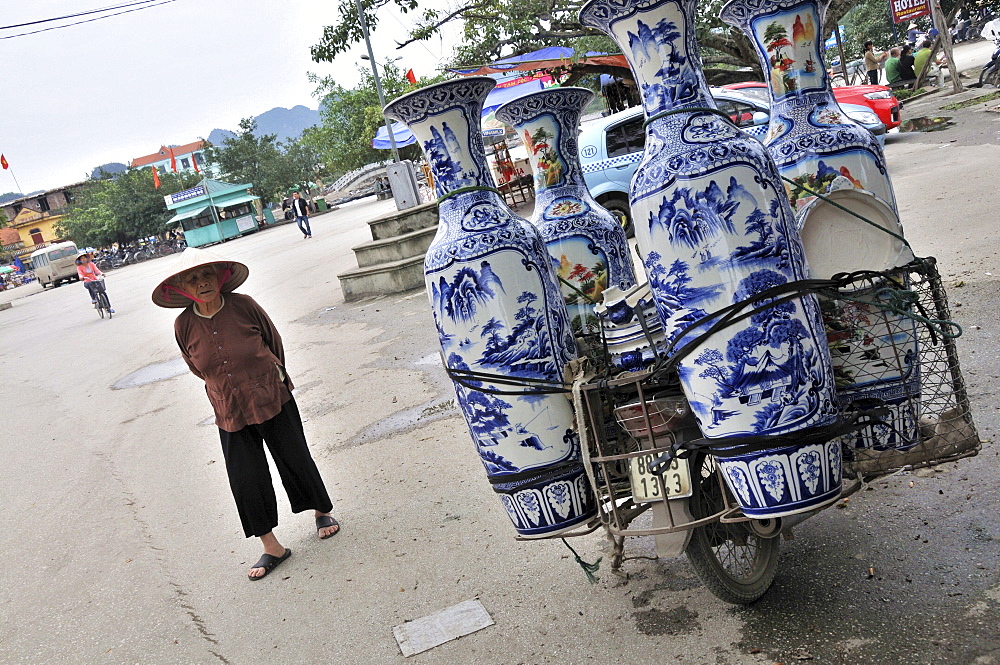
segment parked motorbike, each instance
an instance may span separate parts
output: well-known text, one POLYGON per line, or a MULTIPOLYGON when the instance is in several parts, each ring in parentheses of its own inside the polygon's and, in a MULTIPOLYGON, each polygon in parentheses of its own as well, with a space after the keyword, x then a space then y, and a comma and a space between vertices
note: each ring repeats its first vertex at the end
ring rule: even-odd
POLYGON ((997 48, 994 52, 989 63, 984 66, 981 72, 978 84, 979 88, 985 84, 989 84, 1000 88, 1000 19, 996 19, 986 24, 983 28, 982 35, 993 40, 997 48))

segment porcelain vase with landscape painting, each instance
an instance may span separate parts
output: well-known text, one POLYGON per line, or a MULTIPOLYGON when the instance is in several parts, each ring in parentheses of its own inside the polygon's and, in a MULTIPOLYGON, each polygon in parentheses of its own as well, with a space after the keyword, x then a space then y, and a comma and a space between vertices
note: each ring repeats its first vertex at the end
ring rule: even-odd
MULTIPOLYGON (((688 353, 677 366, 681 383, 704 436, 720 443, 746 436, 788 434, 833 423, 838 415, 830 359, 817 299, 811 295, 799 296, 771 306, 769 300, 758 302, 755 314, 704 336, 711 313, 809 275, 794 217, 773 161, 760 143, 739 131, 730 118, 717 110, 702 73, 694 30, 696 0, 590 0, 580 12, 583 24, 606 32, 619 44, 629 61, 640 90, 647 119, 645 152, 632 181, 630 197, 639 249, 667 337, 688 353)), ((829 482, 810 482, 814 472, 797 464, 798 446, 763 452, 756 457, 781 458, 785 483, 795 483, 798 491, 783 494, 779 504, 764 508, 781 515, 800 504, 826 500, 840 493, 839 445, 834 444, 829 455, 817 457, 829 482)), ((746 478, 722 457, 723 475, 763 487, 769 476, 758 467, 746 478)))
POLYGON ((582 176, 577 141, 581 113, 594 96, 590 90, 567 87, 544 90, 526 95, 506 103, 496 111, 496 118, 512 127, 523 139, 534 175, 535 191, 534 211, 529 221, 538 229, 552 257, 574 332, 595 333, 599 327, 593 306, 602 301, 604 291, 612 287, 626 291, 635 286, 635 275, 625 232, 615 218, 592 198, 582 176))
POLYGON ((539 234, 529 223, 513 214, 497 192, 485 159, 480 124, 483 101, 496 82, 487 77, 471 77, 427 87, 393 100, 385 109, 387 115, 405 123, 417 138, 432 171, 439 202, 439 229, 427 252, 424 265, 427 290, 445 364, 453 379, 457 400, 491 484, 520 536, 528 537, 548 536, 571 529, 595 515, 596 504, 583 468, 572 406, 566 396, 494 382, 491 377, 561 384, 565 365, 576 357, 575 343, 551 261, 539 234))
MULTIPOLYGON (((753 43, 766 76, 773 107, 765 144, 783 176, 831 198, 829 203, 785 183, 791 200, 798 213, 798 224, 815 277, 827 278, 836 273, 863 270, 881 271, 904 265, 914 257, 903 241, 844 212, 834 202, 866 217, 879 227, 901 236, 903 232, 883 150, 871 134, 843 115, 835 99, 820 49, 822 24, 830 0, 732 0, 723 7, 722 19, 742 30, 753 43)), ((915 411, 920 390, 917 336, 913 321, 905 316, 887 315, 878 309, 858 314, 863 305, 824 300, 840 405, 884 405, 890 410, 886 423, 870 426, 844 438, 850 448, 907 449, 918 443, 918 415, 915 411), (854 331, 851 339, 841 339, 846 327, 854 331), (878 369, 877 376, 869 376, 865 370, 878 369)), ((878 301, 881 286, 854 295, 855 300, 878 301)))

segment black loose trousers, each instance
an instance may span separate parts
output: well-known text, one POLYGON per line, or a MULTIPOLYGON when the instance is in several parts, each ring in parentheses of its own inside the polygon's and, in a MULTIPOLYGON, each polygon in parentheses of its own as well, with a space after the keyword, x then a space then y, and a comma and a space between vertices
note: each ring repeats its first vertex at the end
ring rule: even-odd
POLYGON ((272 531, 278 524, 277 502, 264 448, 266 443, 290 502, 292 511, 296 513, 311 509, 326 513, 332 511, 332 503, 307 445, 299 412, 293 398, 285 402, 278 414, 264 423, 247 426, 235 433, 219 429, 229 481, 246 537, 260 537, 272 531))

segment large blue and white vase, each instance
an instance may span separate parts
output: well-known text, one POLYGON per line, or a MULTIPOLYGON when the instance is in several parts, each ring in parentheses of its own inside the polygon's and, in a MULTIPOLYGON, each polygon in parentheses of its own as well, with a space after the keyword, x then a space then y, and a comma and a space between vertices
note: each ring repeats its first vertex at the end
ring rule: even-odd
MULTIPOLYGON (((722 9, 722 19, 743 31, 753 43, 767 80, 773 108, 765 144, 783 176, 822 194, 898 235, 903 233, 883 150, 871 133, 845 117, 835 99, 821 52, 821 28, 830 0, 731 0, 722 9)), ((865 306, 833 301, 823 304, 831 334, 832 360, 837 377, 839 400, 842 406, 883 404, 890 409, 887 422, 865 428, 844 439, 849 448, 908 449, 918 443, 919 370, 916 330, 912 318, 882 314, 881 310, 862 311, 865 306), (845 324, 853 330, 851 339, 841 339, 845 324)), ((785 182, 789 197, 797 213, 806 256, 814 268, 814 277, 827 278, 836 273, 865 269, 879 271, 903 265, 914 257, 902 241, 785 182)), ((878 287, 854 295, 862 300, 878 300, 878 287)))
MULTIPOLYGON (((639 85, 647 119, 645 152, 631 183, 630 199, 640 253, 667 336, 690 353, 678 365, 680 381, 704 435, 724 446, 728 440, 755 435, 783 435, 834 423, 838 416, 832 371, 817 299, 809 294, 770 306, 701 340, 711 313, 809 275, 794 217, 775 165, 760 142, 744 134, 715 105, 701 70, 694 28, 697 0, 590 0, 581 11, 581 22, 608 33, 623 49, 639 85), (682 337, 685 327, 702 322, 682 337)), ((840 483, 807 483, 801 474, 785 478, 799 489, 782 495, 781 504, 767 507, 777 515, 840 494, 840 483)), ((759 456, 784 457, 787 469, 798 470, 794 448, 760 452, 759 456)), ((829 474, 840 469, 839 444, 822 458, 829 474)), ((745 481, 765 486, 768 476, 759 469, 745 481)), ((727 478, 735 482, 726 458, 719 459, 727 478)))
POLYGON ((534 211, 529 221, 538 229, 552 257, 574 332, 592 333, 600 330, 593 306, 602 301, 604 291, 610 287, 627 291, 637 284, 625 232, 615 218, 593 199, 584 181, 578 153, 578 136, 581 113, 594 96, 590 90, 568 87, 538 91, 508 102, 497 109, 496 118, 514 128, 523 138, 534 175, 535 189, 534 211))
MULTIPOLYGON (((745 33, 754 45, 766 79, 771 100, 770 122, 764 143, 782 175, 820 194, 845 188, 861 189, 873 194, 899 216, 882 148, 872 134, 846 116, 835 99, 820 48, 823 42, 821 31, 829 0, 731 0, 722 9, 721 18, 745 33)), ((817 197, 785 183, 792 206, 799 213, 817 197)), ((806 245, 807 258, 811 248, 806 245)))
POLYGON ((446 368, 464 374, 455 384, 457 399, 488 477, 518 533, 525 537, 551 536, 586 521, 596 514, 596 503, 584 472, 572 405, 564 394, 543 394, 491 381, 489 375, 561 383, 565 365, 578 355, 568 317, 547 250, 535 228, 511 212, 497 192, 485 159, 480 124, 483 101, 496 82, 487 77, 470 77, 423 88, 394 100, 384 108, 387 115, 406 124, 416 136, 432 171, 439 202, 439 228, 424 258, 426 286, 446 368))

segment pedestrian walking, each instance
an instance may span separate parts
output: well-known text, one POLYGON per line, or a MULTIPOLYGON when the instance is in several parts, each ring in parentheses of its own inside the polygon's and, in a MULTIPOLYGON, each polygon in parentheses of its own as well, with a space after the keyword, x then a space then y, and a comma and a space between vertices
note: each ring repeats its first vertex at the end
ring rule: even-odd
POLYGON ((312 238, 308 215, 308 206, 306 201, 302 199, 299 192, 293 192, 292 208, 296 222, 305 239, 312 238))
POLYGON ((214 410, 229 481, 246 538, 259 537, 265 552, 247 573, 251 581, 262 579, 291 555, 291 550, 282 546, 272 531, 278 524, 277 503, 264 449, 266 443, 294 513, 313 509, 318 538, 327 539, 340 531, 339 522, 331 516, 332 503, 308 447, 298 409, 292 395, 293 383, 286 370, 282 339, 268 315, 250 296, 233 292, 250 276, 247 266, 205 250, 189 248, 178 256, 168 276, 159 283, 151 297, 156 305, 167 308, 184 308, 174 323, 175 339, 191 372, 204 381, 208 398, 214 410))

